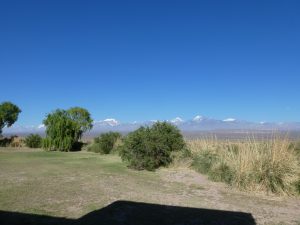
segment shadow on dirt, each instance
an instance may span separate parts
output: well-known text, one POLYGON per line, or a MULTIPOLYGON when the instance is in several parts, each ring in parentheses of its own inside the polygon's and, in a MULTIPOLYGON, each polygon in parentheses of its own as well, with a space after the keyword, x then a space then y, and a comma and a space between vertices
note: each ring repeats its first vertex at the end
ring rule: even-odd
POLYGON ((256 225, 255 221, 251 214, 247 213, 196 208, 180 207, 143 203, 124 201, 117 201, 101 209, 89 213, 78 219, 72 219, 40 215, 28 214, 16 212, 12 212, 0 211, 0 220, 1 225, 70 225, 176 225, 215 225, 219 224, 226 225, 256 225))

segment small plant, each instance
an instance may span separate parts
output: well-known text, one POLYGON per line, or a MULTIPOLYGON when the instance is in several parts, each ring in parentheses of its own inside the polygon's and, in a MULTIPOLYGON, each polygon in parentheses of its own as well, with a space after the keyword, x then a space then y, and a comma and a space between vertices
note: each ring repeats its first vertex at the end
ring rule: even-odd
POLYGON ((94 152, 103 154, 107 154, 111 153, 114 148, 115 146, 116 148, 117 141, 121 138, 121 134, 117 132, 107 132, 109 133, 104 133, 102 134, 98 137, 94 139, 94 143, 90 146, 89 146, 88 150, 94 152))
POLYGON ((215 153, 208 151, 204 151, 199 154, 195 155, 192 165, 196 171, 197 171, 204 174, 208 174, 208 173, 211 169, 213 165, 218 161, 217 156, 215 153))
POLYGON ((36 134, 31 134, 25 138, 25 143, 27 147, 32 148, 38 148, 42 147, 42 137, 40 135, 36 134))
POLYGON ((172 157, 171 153, 182 150, 185 145, 183 138, 179 130, 174 126, 166 122, 157 122, 151 127, 141 127, 135 131, 130 133, 125 139, 123 145, 120 149, 120 154, 122 159, 128 163, 130 167, 139 170, 153 170, 161 166, 165 166, 169 165, 172 161, 172 157))
POLYGON ((208 173, 209 176, 211 180, 219 182, 224 182, 228 184, 232 184, 232 182, 234 178, 234 171, 224 162, 218 162, 218 163, 214 165, 208 173))

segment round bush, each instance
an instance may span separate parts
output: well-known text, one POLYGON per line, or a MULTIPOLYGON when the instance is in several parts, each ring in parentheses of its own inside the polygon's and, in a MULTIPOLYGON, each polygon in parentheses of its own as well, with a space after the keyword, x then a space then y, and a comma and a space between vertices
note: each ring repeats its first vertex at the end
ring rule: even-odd
POLYGON ((42 137, 40 135, 36 134, 31 134, 25 138, 25 143, 27 147, 32 148, 38 148, 42 147, 42 137))
POLYGON ((144 169, 149 170, 153 170, 162 166, 166 166, 171 163, 172 160, 171 153, 175 151, 179 151, 183 149, 185 145, 183 138, 178 128, 166 122, 157 122, 151 127, 141 127, 137 130, 131 133, 125 138, 123 146, 120 149, 120 153, 122 160, 128 162, 129 166, 132 168, 140 170, 144 169))

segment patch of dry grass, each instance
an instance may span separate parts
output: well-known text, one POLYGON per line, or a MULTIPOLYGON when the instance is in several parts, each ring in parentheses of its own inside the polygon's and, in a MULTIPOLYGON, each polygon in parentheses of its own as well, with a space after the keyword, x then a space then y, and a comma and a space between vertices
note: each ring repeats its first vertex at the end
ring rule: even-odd
POLYGON ((211 138, 192 140, 187 142, 193 156, 194 160, 193 166, 200 172, 205 173, 213 180, 226 182, 241 189, 256 192, 261 192, 293 195, 297 193, 297 189, 295 184, 299 181, 299 160, 293 146, 287 138, 279 138, 275 136, 273 138, 260 141, 250 138, 245 141, 219 141, 215 138, 211 138))

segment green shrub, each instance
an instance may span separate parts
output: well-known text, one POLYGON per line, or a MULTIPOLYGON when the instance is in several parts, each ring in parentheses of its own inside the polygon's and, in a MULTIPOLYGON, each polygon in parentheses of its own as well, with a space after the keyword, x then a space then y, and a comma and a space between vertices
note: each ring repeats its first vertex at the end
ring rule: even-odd
POLYGON ((228 184, 231 184, 234 178, 234 172, 227 164, 223 162, 219 162, 218 164, 214 165, 210 171, 208 173, 210 179, 214 181, 220 182, 224 182, 228 184))
POLYGON ((9 146, 11 142, 11 138, 5 138, 7 137, 3 138, 0 137, 0 147, 8 147, 9 146))
POLYGON ((192 165, 195 170, 199 172, 204 174, 208 174, 208 173, 211 169, 213 165, 217 162, 217 155, 210 151, 204 151, 195 155, 192 165))
POLYGON ((88 150, 94 152, 103 154, 107 154, 111 153, 115 146, 116 146, 117 140, 121 138, 121 134, 117 132, 107 132, 109 133, 104 133, 102 134, 98 137, 94 139, 94 143, 93 144, 89 146, 88 150))
POLYGON ((42 147, 42 137, 40 135, 36 134, 31 134, 25 138, 25 143, 27 147, 32 148, 38 148, 42 147))
POLYGON ((197 171, 203 174, 207 174, 209 178, 210 179, 214 181, 220 182, 225 182, 229 184, 231 184, 232 180, 233 180, 234 172, 225 162, 221 161, 221 160, 220 156, 213 152, 208 150, 205 150, 195 155, 193 160, 192 167, 197 171))
POLYGON ((129 166, 132 168, 140 170, 144 169, 149 170, 153 170, 161 166, 166 166, 171 163, 172 159, 171 153, 182 150, 185 145, 183 138, 179 130, 174 126, 166 122, 157 122, 151 127, 141 127, 135 131, 130 133, 125 139, 123 145, 120 149, 120 153, 122 160, 128 162, 129 166))

